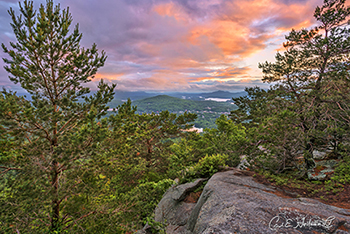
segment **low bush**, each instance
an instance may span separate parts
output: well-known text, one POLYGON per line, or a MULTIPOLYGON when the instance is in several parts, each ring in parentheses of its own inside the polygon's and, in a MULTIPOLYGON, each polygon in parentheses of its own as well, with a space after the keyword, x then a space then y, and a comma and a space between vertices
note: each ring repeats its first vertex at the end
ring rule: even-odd
POLYGON ((197 178, 208 178, 210 177, 224 167, 226 167, 226 161, 228 160, 228 156, 224 154, 214 154, 212 155, 207 155, 203 158, 198 161, 193 167, 190 167, 186 169, 180 182, 183 183, 190 181, 197 178))

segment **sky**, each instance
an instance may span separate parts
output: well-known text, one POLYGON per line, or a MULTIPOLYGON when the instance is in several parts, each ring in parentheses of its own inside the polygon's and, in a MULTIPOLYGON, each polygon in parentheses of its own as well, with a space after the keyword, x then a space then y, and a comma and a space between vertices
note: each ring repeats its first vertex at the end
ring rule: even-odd
MULTIPOLYGON (((69 8, 73 18, 73 24, 79 24, 80 31, 83 35, 81 45, 87 49, 95 42, 99 51, 104 50, 108 57, 104 67, 100 68, 93 81, 88 85, 94 89, 101 78, 108 82, 117 84, 117 90, 159 92, 207 92, 221 90, 235 92, 242 91, 246 87, 259 86, 266 89, 268 85, 261 82, 262 74, 257 64, 267 61, 273 62, 276 52, 281 50, 285 37, 292 28, 299 29, 312 27, 316 23, 313 17, 314 7, 322 5, 323 0, 112 0, 56 0, 55 3, 60 3, 61 8, 69 8)), ((18 0, 0 0, 0 42, 9 47, 9 42, 16 41, 10 25, 11 19, 7 12, 11 6, 19 15, 18 0)), ((3 69, 4 63, 0 60, 0 87, 15 90, 20 90, 19 86, 12 83, 8 78, 8 73, 3 69)), ((35 0, 34 5, 38 8, 39 4, 45 1, 35 0)), ((1 49, 0 57, 6 56, 1 49)))

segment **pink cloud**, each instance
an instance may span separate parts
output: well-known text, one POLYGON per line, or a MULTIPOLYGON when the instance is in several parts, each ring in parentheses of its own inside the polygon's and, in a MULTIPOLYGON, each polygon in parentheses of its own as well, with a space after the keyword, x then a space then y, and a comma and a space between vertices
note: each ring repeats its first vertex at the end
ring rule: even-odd
MULTIPOLYGON (((310 27, 314 22, 312 15, 316 5, 322 5, 322 0, 200 0, 196 1, 180 0, 130 1, 123 0, 107 1, 109 0, 93 1, 78 0, 74 1, 61 0, 62 7, 69 6, 75 23, 79 23, 83 38, 82 44, 86 47, 90 47, 92 43, 96 43, 99 49, 107 52, 108 58, 105 65, 96 76, 96 80, 104 78, 117 83, 119 88, 142 90, 183 90, 217 88, 221 84, 226 84, 232 88, 241 87, 242 82, 251 85, 248 80, 253 79, 255 84, 263 85, 257 81, 256 64, 246 64, 247 59, 261 51, 278 49, 281 45, 274 45, 292 28, 299 29, 305 27, 310 27)), ((0 38, 9 38, 7 33, 9 26, 4 29, 0 25, 0 38)), ((5 77, 4 72, 0 71, 0 83, 8 84, 5 77)), ((9 20, 0 12, 1 19, 9 20)), ((262 56, 261 63, 266 59, 262 56)))

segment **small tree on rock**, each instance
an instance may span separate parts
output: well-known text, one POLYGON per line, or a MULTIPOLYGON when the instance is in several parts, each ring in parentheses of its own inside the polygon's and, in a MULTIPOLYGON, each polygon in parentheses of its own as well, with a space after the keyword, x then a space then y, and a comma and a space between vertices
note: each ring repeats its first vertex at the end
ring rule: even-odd
MULTIPOLYGON (((248 89, 249 97, 235 100, 240 107, 238 111, 233 111, 231 115, 234 120, 240 121, 249 120, 245 123, 251 126, 256 123, 255 127, 264 129, 262 138, 255 140, 255 145, 264 144, 277 149, 276 142, 270 142, 277 133, 283 141, 283 150, 276 150, 276 152, 283 152, 283 156, 276 154, 277 158, 281 156, 283 163, 285 158, 295 160, 299 154, 303 154, 307 168, 311 168, 315 165, 312 160, 314 150, 332 149, 334 155, 339 156, 339 150, 349 142, 350 106, 350 82, 349 77, 350 31, 348 20, 350 13, 350 8, 345 5, 345 0, 325 0, 323 6, 316 8, 314 16, 318 22, 318 26, 312 29, 292 30, 286 37, 287 41, 284 45, 285 53, 277 53, 275 63, 266 62, 259 65, 264 74, 263 81, 274 84, 268 91, 253 89, 248 89), (278 116, 283 117, 285 126, 279 130, 273 125, 281 121, 278 116), (291 154, 293 147, 298 149, 291 154), (291 130, 286 132, 286 128, 291 130)), ((285 170, 284 166, 277 171, 285 170)))

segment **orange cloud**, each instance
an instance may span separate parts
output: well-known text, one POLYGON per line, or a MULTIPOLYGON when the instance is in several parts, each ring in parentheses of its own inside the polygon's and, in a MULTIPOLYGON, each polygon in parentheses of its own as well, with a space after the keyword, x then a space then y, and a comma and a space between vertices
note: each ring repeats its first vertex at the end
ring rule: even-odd
POLYGON ((269 35, 263 35, 255 38, 250 36, 250 31, 249 29, 231 21, 215 20, 204 26, 200 26, 192 31, 188 40, 194 44, 198 44, 198 39, 203 36, 203 35, 207 37, 210 42, 220 49, 225 56, 232 55, 246 57, 264 48, 267 40, 273 36, 269 35))
POLYGON ((165 16, 172 17, 176 19, 178 21, 188 22, 188 16, 173 2, 168 2, 170 3, 165 3, 157 5, 154 6, 153 11, 164 17, 165 16))
POLYGON ((119 80, 124 76, 126 75, 122 73, 118 74, 119 73, 97 73, 94 77, 94 79, 101 80, 99 79, 104 79, 113 81, 115 80, 119 80))
POLYGON ((312 14, 316 0, 292 2, 276 0, 237 0, 233 1, 213 0, 203 0, 200 4, 196 2, 190 3, 196 5, 196 10, 192 5, 186 9, 182 2, 171 1, 155 5, 151 8, 151 12, 154 16, 154 21, 145 38, 133 44, 130 50, 139 52, 124 55, 123 60, 133 62, 129 69, 125 69, 128 74, 104 75, 110 79, 117 80, 121 87, 146 87, 150 90, 173 90, 191 86, 191 83, 213 81, 220 83, 231 81, 246 83, 251 79, 256 83, 256 78, 262 76, 257 70, 257 62, 253 64, 244 64, 249 59, 261 52, 261 57, 255 58, 261 61, 265 61, 264 54, 266 50, 272 51, 276 49, 276 45, 281 43, 282 35, 288 32, 293 28, 297 29, 310 27, 313 23, 312 14), (140 75, 139 70, 146 66, 150 68, 145 71, 140 75), (214 11, 205 11, 207 7, 213 7, 214 11), (167 37, 163 35, 172 35, 167 37))
POLYGON ((232 80, 240 79, 249 77, 248 74, 251 69, 248 67, 239 68, 233 67, 228 67, 230 68, 225 68, 219 69, 221 68, 211 70, 206 73, 206 76, 198 77, 192 80, 191 81, 191 82, 208 81, 213 81, 224 82, 232 80))
POLYGON ((238 75, 246 74, 250 69, 246 67, 244 68, 238 68, 232 67, 234 68, 221 69, 216 71, 212 73, 213 76, 218 77, 232 77, 238 75))
POLYGON ((224 14, 218 16, 214 19, 204 24, 200 24, 191 31, 188 41, 194 45, 198 45, 199 39, 204 36, 208 38, 209 41, 222 50, 224 56, 233 55, 240 56, 242 59, 258 52, 265 48, 269 40, 284 33, 292 28, 299 29, 311 26, 313 22, 309 19, 299 21, 305 17, 306 13, 309 13, 311 7, 306 7, 305 3, 293 4, 288 6, 272 0, 257 0, 249 1, 241 0, 237 1, 227 2, 225 7, 226 11, 224 14), (267 27, 272 27, 269 32, 267 27), (296 22, 298 24, 292 24, 296 22))
POLYGON ((159 56, 161 51, 159 50, 162 49, 158 46, 150 43, 144 42, 143 42, 138 45, 138 46, 141 51, 151 56, 155 56, 153 57, 159 56))

